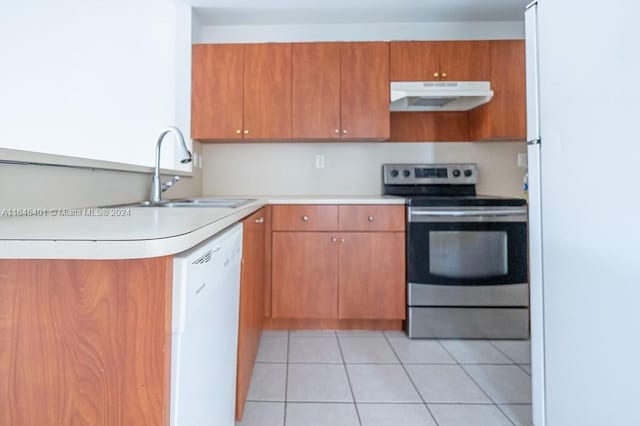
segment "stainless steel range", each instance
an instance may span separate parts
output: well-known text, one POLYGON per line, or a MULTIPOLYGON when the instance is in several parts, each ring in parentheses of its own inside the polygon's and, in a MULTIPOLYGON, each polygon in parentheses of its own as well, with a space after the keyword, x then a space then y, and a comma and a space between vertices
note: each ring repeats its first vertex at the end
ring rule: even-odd
POLYGON ((406 332, 412 338, 529 338, 529 300, 527 254, 527 209, 525 200, 521 199, 475 195, 478 170, 476 164, 384 164, 383 169, 384 194, 407 197, 407 270, 408 290, 406 332))

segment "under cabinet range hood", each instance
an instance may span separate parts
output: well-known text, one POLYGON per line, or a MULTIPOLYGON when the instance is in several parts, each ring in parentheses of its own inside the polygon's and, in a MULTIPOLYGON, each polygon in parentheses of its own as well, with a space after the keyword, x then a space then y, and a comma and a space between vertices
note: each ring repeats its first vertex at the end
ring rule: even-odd
POLYGON ((467 111, 489 102, 493 95, 489 81, 439 81, 417 82, 390 82, 390 111, 467 111))

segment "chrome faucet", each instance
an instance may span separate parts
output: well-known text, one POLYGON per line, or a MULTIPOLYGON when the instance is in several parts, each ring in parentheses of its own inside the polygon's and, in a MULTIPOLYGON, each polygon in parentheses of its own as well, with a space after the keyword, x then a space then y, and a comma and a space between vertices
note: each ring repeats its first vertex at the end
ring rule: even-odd
POLYGON ((150 200, 153 203, 159 203, 162 199, 161 193, 165 191, 175 184, 180 178, 179 176, 172 177, 172 180, 166 183, 161 183, 160 172, 160 165, 161 145, 164 138, 168 133, 174 134, 179 144, 180 153, 183 158, 179 161, 184 164, 192 161, 191 153, 187 147, 182 134, 178 128, 174 127, 167 127, 162 130, 157 139, 155 157, 155 167, 151 185, 150 200))

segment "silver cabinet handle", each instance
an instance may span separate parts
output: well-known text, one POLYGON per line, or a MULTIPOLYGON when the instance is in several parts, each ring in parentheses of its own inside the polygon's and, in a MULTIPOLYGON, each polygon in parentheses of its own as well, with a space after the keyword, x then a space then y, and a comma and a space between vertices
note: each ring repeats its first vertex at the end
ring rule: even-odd
POLYGON ((373 216, 368 216, 368 220, 369 222, 373 222, 375 219, 375 217, 373 216))
POLYGON ((256 218, 255 223, 262 224, 264 222, 264 218, 262 217, 257 219, 256 218))
POLYGON ((337 241, 337 238, 336 237, 332 237, 331 241, 334 243, 338 242, 337 241))
POLYGON ((343 243, 345 242, 345 238, 340 238, 340 242, 343 243))
POLYGON ((308 216, 305 215, 300 218, 305 222, 308 222, 309 219, 308 216))

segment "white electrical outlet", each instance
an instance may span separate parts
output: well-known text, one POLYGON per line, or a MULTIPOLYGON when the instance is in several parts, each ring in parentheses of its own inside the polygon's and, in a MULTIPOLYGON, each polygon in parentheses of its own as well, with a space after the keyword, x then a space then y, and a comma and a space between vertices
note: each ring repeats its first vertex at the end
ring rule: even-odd
POLYGON ((317 169, 321 169, 325 168, 325 156, 321 154, 317 154, 315 158, 315 166, 317 169))
POLYGON ((517 153, 517 166, 520 168, 526 168, 528 165, 527 153, 517 153))

